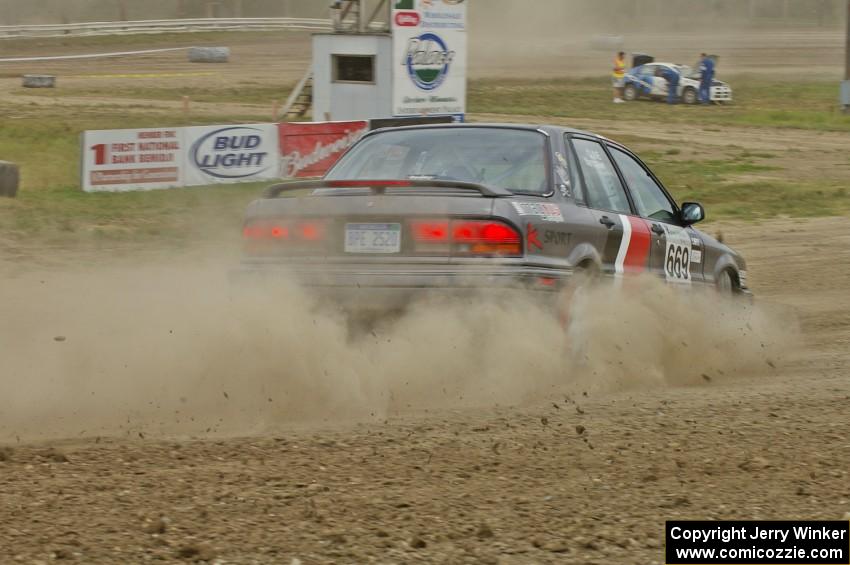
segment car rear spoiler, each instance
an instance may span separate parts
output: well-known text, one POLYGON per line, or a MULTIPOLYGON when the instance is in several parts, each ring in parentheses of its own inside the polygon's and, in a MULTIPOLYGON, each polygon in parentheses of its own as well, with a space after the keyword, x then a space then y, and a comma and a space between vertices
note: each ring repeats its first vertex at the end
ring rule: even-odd
POLYGON ((264 198, 274 198, 286 192, 305 190, 344 188, 369 188, 373 194, 383 194, 387 188, 399 188, 403 187, 422 188, 452 188, 476 191, 484 196, 493 197, 504 197, 511 196, 515 194, 507 189, 488 186, 483 184, 451 180, 406 179, 404 180, 320 180, 300 180, 284 182, 270 186, 263 192, 264 198))

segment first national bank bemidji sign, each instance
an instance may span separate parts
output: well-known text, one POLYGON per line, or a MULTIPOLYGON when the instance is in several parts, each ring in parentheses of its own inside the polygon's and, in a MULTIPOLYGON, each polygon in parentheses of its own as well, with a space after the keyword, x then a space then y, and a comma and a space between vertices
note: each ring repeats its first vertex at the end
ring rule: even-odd
POLYGON ((392 18, 393 46, 393 112, 394 116, 445 115, 460 115, 465 114, 467 45, 466 30, 467 0, 391 0, 393 4, 392 18))

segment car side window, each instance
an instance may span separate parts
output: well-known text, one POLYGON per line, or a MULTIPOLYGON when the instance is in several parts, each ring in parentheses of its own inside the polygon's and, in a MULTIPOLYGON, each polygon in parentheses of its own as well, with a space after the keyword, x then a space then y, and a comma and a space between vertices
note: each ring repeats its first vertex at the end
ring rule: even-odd
POLYGON ((630 191, 638 214, 642 217, 670 223, 677 223, 677 217, 676 210, 674 205, 644 167, 632 156, 614 147, 610 147, 611 152, 630 191))
POLYGON ((569 151, 569 141, 565 135, 565 143, 567 146, 567 163, 570 181, 573 191, 573 197, 575 202, 582 205, 586 205, 585 195, 586 191, 584 187, 579 174, 574 151, 569 151))
POLYGON ((584 188, 586 204, 593 208, 618 212, 628 214, 632 213, 628 199, 614 167, 601 144, 597 142, 583 139, 573 139, 572 141, 580 164, 584 179, 584 188))

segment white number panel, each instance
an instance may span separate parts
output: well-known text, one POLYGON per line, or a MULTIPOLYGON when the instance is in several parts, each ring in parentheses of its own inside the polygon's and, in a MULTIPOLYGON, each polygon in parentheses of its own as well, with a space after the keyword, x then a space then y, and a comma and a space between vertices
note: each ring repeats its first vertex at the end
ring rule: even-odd
POLYGON ((665 224, 664 227, 666 233, 665 242, 664 269, 666 278, 668 282, 684 283, 691 284, 691 274, 690 269, 693 252, 691 239, 687 231, 682 228, 665 224))

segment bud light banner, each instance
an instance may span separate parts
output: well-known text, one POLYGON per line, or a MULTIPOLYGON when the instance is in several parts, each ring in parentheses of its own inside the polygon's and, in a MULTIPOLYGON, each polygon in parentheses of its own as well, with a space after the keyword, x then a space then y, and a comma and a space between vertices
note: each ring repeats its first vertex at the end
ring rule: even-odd
POLYGON ((465 111, 466 83, 466 0, 391 0, 393 4, 393 112, 395 116, 432 115, 463 115, 465 111))
POLYGON ((185 127, 186 158, 185 169, 185 185, 189 186, 267 180, 278 178, 278 144, 276 124, 252 124, 245 125, 185 127))
POLYGON ((200 126, 191 127, 85 131, 81 137, 81 186, 86 191, 124 191, 212 185, 222 183, 254 182, 323 175, 343 153, 371 128, 368 121, 348 121, 344 122, 295 123, 200 126))
POLYGON ((168 188, 183 185, 183 128, 152 128, 133 130, 97 130, 84 132, 81 137, 81 186, 86 192, 107 191, 125 191, 143 189, 168 188))
POLYGON ((287 123, 279 124, 279 142, 281 155, 279 176, 283 178, 310 177, 322 176, 334 164, 341 154, 357 141, 368 129, 368 123, 364 121, 345 122, 287 123))

